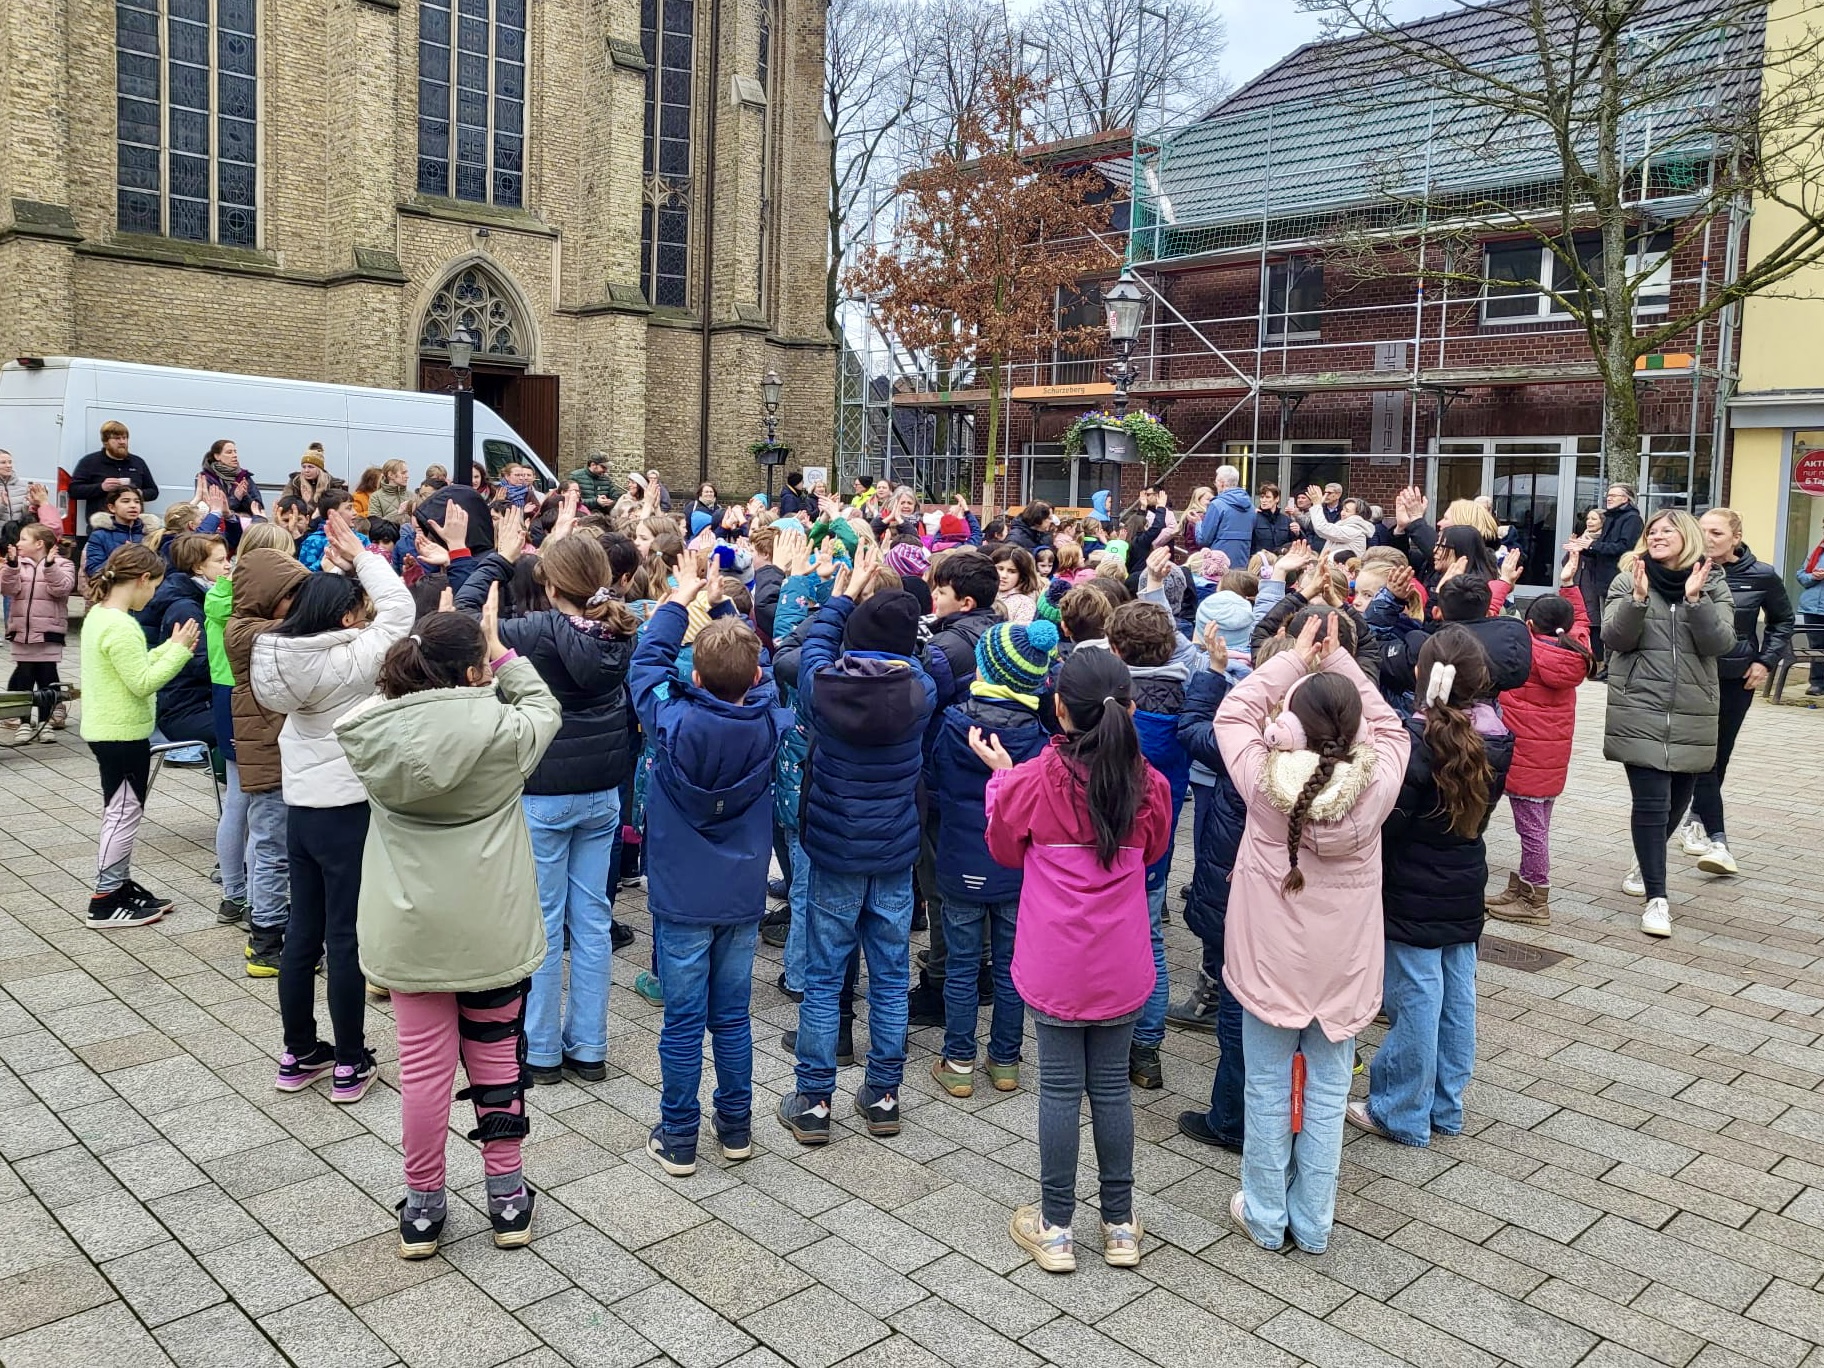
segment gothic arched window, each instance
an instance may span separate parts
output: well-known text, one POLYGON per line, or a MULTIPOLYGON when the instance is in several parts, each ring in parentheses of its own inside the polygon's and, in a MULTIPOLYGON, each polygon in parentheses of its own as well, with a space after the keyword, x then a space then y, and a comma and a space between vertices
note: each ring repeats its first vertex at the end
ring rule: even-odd
POLYGON ((694 70, 694 0, 642 0, 642 48, 647 61, 643 179, 641 286, 647 301, 655 306, 687 307, 694 70))
POLYGON ((451 332, 458 328, 469 328, 479 340, 475 355, 529 363, 530 338, 516 305, 506 291, 483 268, 473 266, 462 269, 434 294, 425 316, 419 343, 420 352, 437 353, 447 352, 451 332))
POLYGON ((256 0, 117 0, 117 218, 120 231, 245 247, 257 247, 258 91, 256 0))
POLYGON ((526 79, 526 0, 419 0, 418 190, 424 194, 517 208, 523 204, 526 79))

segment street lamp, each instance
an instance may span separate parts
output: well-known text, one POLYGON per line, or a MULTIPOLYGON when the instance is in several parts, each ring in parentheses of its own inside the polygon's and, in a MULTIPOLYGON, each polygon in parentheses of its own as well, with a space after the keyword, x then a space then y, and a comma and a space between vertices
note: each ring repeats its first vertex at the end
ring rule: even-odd
POLYGON ((1128 401, 1128 388, 1132 381, 1134 372, 1131 356, 1142 326, 1145 307, 1144 290, 1130 272, 1124 271, 1119 279, 1104 291, 1104 299, 1108 331, 1118 359, 1108 370, 1116 388, 1114 399, 1116 415, 1124 414, 1128 401))
POLYGON ((766 492, 769 506, 772 502, 774 473, 777 466, 783 463, 785 451, 776 444, 777 413, 782 398, 783 382, 774 370, 769 369, 762 378, 759 386, 765 415, 766 439, 756 454, 757 461, 766 469, 766 492))
POLYGON ((479 338, 471 329, 457 327, 450 335, 448 343, 449 362, 455 377, 455 423, 452 483, 470 487, 473 482, 473 409, 474 398, 470 366, 479 338))

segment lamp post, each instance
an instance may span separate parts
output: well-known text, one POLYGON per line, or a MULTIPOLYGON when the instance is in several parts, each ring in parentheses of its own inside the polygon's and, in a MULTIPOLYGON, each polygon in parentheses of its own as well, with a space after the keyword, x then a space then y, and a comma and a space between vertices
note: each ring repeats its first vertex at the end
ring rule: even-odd
POLYGON ((1109 368, 1108 373, 1115 386, 1114 404, 1117 416, 1123 415, 1129 401, 1128 390, 1135 373, 1131 357, 1142 326, 1145 304, 1144 290, 1130 272, 1124 270, 1120 278, 1104 291, 1107 326, 1117 359, 1109 368))
POLYGON ((478 338, 468 328, 458 328, 451 332, 448 344, 449 363, 455 376, 455 420, 452 483, 470 487, 473 482, 473 413, 474 395, 472 387, 471 361, 478 338))
POLYGON ((766 437, 763 450, 757 459, 766 471, 766 491, 769 507, 772 503, 774 474, 783 457, 776 444, 777 414, 782 396, 783 382, 774 370, 769 369, 760 381, 760 390, 765 416, 766 437))

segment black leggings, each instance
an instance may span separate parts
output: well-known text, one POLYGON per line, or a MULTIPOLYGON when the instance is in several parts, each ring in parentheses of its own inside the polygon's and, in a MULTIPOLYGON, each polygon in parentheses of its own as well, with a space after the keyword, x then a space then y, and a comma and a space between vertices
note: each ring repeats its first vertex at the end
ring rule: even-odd
POLYGON ((1745 688, 1741 680, 1722 680, 1715 765, 1710 771, 1697 777, 1691 804, 1691 814, 1702 822, 1710 839, 1716 843, 1726 840, 1722 788, 1731 756, 1742 725, 1753 703, 1756 691, 1745 688))
POLYGON ((1631 835, 1647 898, 1666 898, 1667 844, 1681 821, 1698 779, 1696 774, 1667 772, 1631 765, 1624 765, 1632 796, 1631 835))
POLYGON ((366 802, 330 808, 287 807, 291 905, 280 964, 279 999, 286 1051, 299 1057, 310 1052, 319 1040, 314 1008, 314 973, 319 956, 326 958, 328 1003, 337 1063, 358 1066, 364 1061, 364 981, 357 954, 356 917, 369 808, 366 802))
POLYGON ((60 682, 58 662, 54 661, 38 662, 18 662, 14 665, 7 687, 9 691, 34 691, 39 689, 56 688, 60 682))

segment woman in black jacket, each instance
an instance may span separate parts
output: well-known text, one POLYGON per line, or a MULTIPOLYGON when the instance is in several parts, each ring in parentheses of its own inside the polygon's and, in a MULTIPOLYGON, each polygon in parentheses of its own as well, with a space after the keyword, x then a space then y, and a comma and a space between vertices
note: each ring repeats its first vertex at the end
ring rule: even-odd
POLYGON ((1463 1127, 1463 1095, 1474 1065, 1476 947, 1483 929, 1487 860, 1483 832, 1503 791, 1514 742, 1492 704, 1475 701, 1489 695, 1489 674, 1483 651, 1469 630, 1453 623, 1429 638, 1418 655, 1416 711, 1406 724, 1412 742, 1400 796, 1382 828, 1383 906, 1386 940, 1384 1007, 1391 1026, 1371 1066, 1369 1096, 1348 1104, 1346 1118, 1353 1126, 1403 1144, 1427 1147, 1433 1134, 1458 1135, 1463 1127))
MULTIPOLYGON (((1601 595, 1588 603, 1598 605, 1604 601, 1609 587, 1619 572, 1620 560, 1639 546, 1645 530, 1644 518, 1634 502, 1635 491, 1626 484, 1612 484, 1606 492, 1601 530, 1583 549, 1581 555, 1583 572, 1601 589, 1601 595)), ((1600 621, 1602 612, 1591 611, 1591 646, 1594 657, 1606 668, 1605 653, 1600 621)))
POLYGON ((786 475, 783 489, 779 495, 779 517, 791 517, 806 511, 815 512, 815 504, 804 488, 802 471, 791 471, 786 475))
MULTIPOLYGON (((552 607, 499 622, 501 644, 529 659, 563 708, 561 729, 525 785, 522 802, 533 847, 549 952, 533 978, 526 1006, 527 1062, 535 1083, 557 1084, 566 1070, 585 1082, 606 1077, 607 1012, 611 958, 611 909, 606 893, 621 817, 620 787, 632 769, 627 677, 639 624, 607 588, 613 578, 605 550, 592 535, 571 535, 547 540, 536 559, 536 576, 552 607), (567 1001, 561 989, 566 932, 571 966, 567 1001)), ((509 514, 498 529, 496 550, 480 559, 456 595, 456 608, 479 615, 492 586, 507 576, 525 544, 519 517, 509 514)))
POLYGON ((1008 523, 1006 541, 1034 554, 1041 545, 1050 544, 1050 526, 1053 520, 1053 511, 1050 505, 1042 501, 1035 501, 1026 505, 1015 518, 1008 523))
POLYGON ((1716 758, 1712 770, 1698 777, 1682 842, 1685 853, 1697 856, 1700 870, 1716 874, 1735 874, 1739 867, 1727 847, 1722 790, 1732 749, 1756 694, 1788 650, 1796 617, 1780 573, 1773 567, 1757 560, 1742 540, 1742 521, 1734 509, 1714 508, 1699 520, 1708 558, 1723 569, 1734 607, 1735 647, 1717 662, 1720 688, 1716 758))

